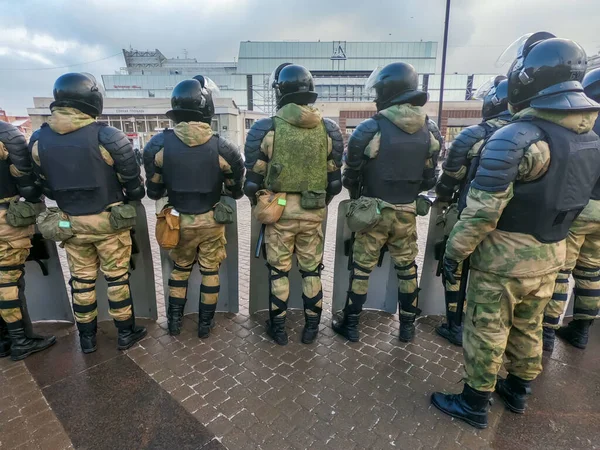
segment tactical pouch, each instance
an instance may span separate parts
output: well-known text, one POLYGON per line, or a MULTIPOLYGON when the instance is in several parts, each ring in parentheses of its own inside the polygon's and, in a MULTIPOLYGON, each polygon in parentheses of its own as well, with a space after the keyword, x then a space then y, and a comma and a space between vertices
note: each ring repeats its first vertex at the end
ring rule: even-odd
POLYGON ((36 206, 32 203, 24 201, 22 202, 17 200, 9 203, 6 218, 8 224, 14 227, 24 227, 32 225, 36 223, 37 210, 36 206))
POLYGON ((55 207, 50 207, 38 216, 37 221, 38 229, 45 239, 59 242, 63 242, 74 236, 68 216, 55 207))
POLYGON ((214 208, 214 219, 216 223, 223 224, 230 224, 234 222, 234 209, 222 202, 218 202, 214 208))
POLYGON ((301 208, 308 210, 317 209, 321 209, 326 207, 326 190, 318 191, 303 191, 301 194, 301 208))
POLYGON ((254 215, 259 223, 269 225, 278 222, 284 211, 287 201, 287 193, 277 193, 267 190, 261 190, 256 193, 257 204, 254 208, 254 215))
POLYGON ((421 195, 419 195, 416 200, 416 212, 417 216, 425 216, 429 213, 432 203, 432 201, 425 196, 421 195))
POLYGON ((358 199, 350 201, 348 212, 346 214, 347 225, 352 232, 360 232, 375 226, 381 219, 380 203, 378 199, 367 197, 361 197, 358 199))
POLYGON ((109 220, 111 225, 114 230, 123 230, 135 226, 137 214, 134 206, 127 204, 122 204, 111 207, 110 212, 110 216, 109 220))
POLYGON ((155 233, 156 240, 161 248, 168 249, 174 248, 178 245, 180 237, 180 219, 179 215, 172 215, 173 208, 170 206, 165 206, 157 215, 157 219, 155 233))

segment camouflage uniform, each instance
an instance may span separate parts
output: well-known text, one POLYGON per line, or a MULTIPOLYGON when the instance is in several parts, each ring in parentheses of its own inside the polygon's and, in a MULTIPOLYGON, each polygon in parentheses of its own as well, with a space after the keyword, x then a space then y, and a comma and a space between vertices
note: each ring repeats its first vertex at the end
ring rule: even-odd
MULTIPOLYGON (((133 326, 133 307, 129 283, 129 268, 132 249, 132 242, 129 229, 115 231, 110 222, 109 208, 122 203, 117 202, 108 206, 107 211, 89 215, 68 215, 63 212, 64 220, 69 221, 74 236, 61 244, 65 248, 71 276, 70 284, 72 293, 74 313, 79 329, 95 334, 96 327, 97 309, 95 288, 98 270, 102 271, 108 283, 109 312, 119 330, 133 326)), ((99 151, 105 164, 113 168, 122 187, 130 199, 139 200, 144 194, 140 172, 128 139, 122 132, 113 128, 104 126, 99 128, 99 151)), ((54 107, 47 125, 52 131, 60 136, 68 135, 95 123, 95 118, 71 107, 54 107)), ((30 147, 35 171, 46 195, 52 198, 54 195, 47 180, 46 168, 42 165, 39 148, 41 129, 34 133, 30 142, 30 147)))
MULTIPOLYGON (((396 269, 398 280, 400 315, 414 321, 418 303, 417 268, 415 261, 418 252, 416 222, 416 201, 405 204, 398 204, 381 210, 381 220, 372 228, 356 233, 353 248, 353 265, 351 290, 347 303, 347 308, 358 313, 362 310, 368 289, 369 275, 376 265, 383 247, 387 246, 396 269)), ((421 107, 408 104, 391 105, 379 113, 393 123, 396 127, 409 134, 413 134, 423 129, 426 122, 426 116, 421 107)), ((379 153, 381 133, 378 129, 372 136, 362 153, 352 150, 350 142, 344 174, 344 180, 358 179, 360 172, 364 169, 365 161, 377 159, 379 153)), ((441 143, 429 130, 429 149, 423 172, 423 182, 420 190, 427 190, 434 186, 435 178, 434 172, 441 143)), ((403 147, 398 147, 398 158, 402 158, 403 147)))
POLYGON ((20 131, 11 125, 0 121, 0 197, 0 248, 0 358, 12 354, 13 359, 22 359, 34 351, 41 350, 53 344, 56 340, 53 336, 46 339, 34 336, 31 332, 30 318, 26 316, 24 266, 32 246, 31 239, 35 231, 35 226, 13 227, 7 221, 8 204, 24 196, 27 201, 34 202, 43 207, 40 201, 41 190, 34 185, 34 179, 32 175, 31 159, 27 147, 27 141, 20 131), (18 342, 13 334, 21 329, 26 331, 22 337, 30 341, 18 342))
MULTIPOLYGON (((326 208, 312 209, 304 209, 301 205, 301 193, 287 192, 285 210, 277 223, 266 226, 265 237, 270 283, 270 310, 274 316, 285 317, 289 295, 289 285, 288 274, 292 267, 292 257, 295 251, 299 268, 303 276, 303 296, 306 316, 320 317, 322 306, 322 292, 321 275, 324 244, 322 223, 326 218, 326 208)), ((339 179, 343 146, 342 135, 336 123, 328 119, 323 119, 319 111, 312 107, 290 103, 277 110, 276 117, 289 125, 290 135, 277 137, 284 140, 292 147, 294 140, 301 138, 307 129, 313 129, 323 126, 327 149, 326 164, 327 180, 339 179)), ((260 186, 265 186, 265 179, 273 168, 271 162, 274 154, 277 150, 274 145, 276 132, 272 124, 275 119, 266 119, 256 122, 247 138, 245 151, 246 157, 247 178, 260 186)), ((294 180, 301 182, 305 180, 294 180)))
MULTIPOLYGON (((511 182, 504 191, 491 192, 471 187, 468 192, 467 204, 449 238, 446 248, 446 258, 461 262, 470 255, 471 267, 463 341, 466 375, 466 384, 477 391, 492 392, 496 384, 496 377, 502 363, 503 353, 508 357, 507 369, 511 375, 526 381, 535 379, 542 369, 542 313, 550 299, 558 271, 564 266, 566 242, 543 243, 528 234, 504 231, 496 228, 503 211, 512 199, 514 182, 511 182)), ((546 141, 538 140, 527 147, 518 166, 517 182, 531 182, 539 179, 547 172, 550 165, 550 147, 546 141)), ((515 115, 515 119, 528 116, 540 118, 581 134, 591 131, 597 112, 577 112, 563 113, 527 108, 515 115)))
MULTIPOLYGON (((188 214, 180 213, 180 236, 178 246, 170 251, 170 255, 175 265, 169 280, 169 305, 185 306, 188 282, 194 265, 198 261, 202 273, 201 298, 201 307, 207 307, 214 313, 217 303, 220 284, 219 268, 226 255, 225 225, 217 223, 214 219, 214 212, 211 210, 202 214, 188 214)), ((242 197, 242 184, 244 172, 243 162, 238 148, 219 136, 219 165, 224 177, 224 194, 236 198, 242 197)), ((144 162, 147 178, 147 191, 150 198, 157 200, 166 195, 166 188, 163 178, 164 135, 160 133, 152 138, 144 150, 144 162)), ((175 134, 187 147, 198 147, 208 142, 214 136, 210 125, 202 122, 179 122, 174 129, 175 134)), ((198 167, 199 172, 203 169, 198 167)))

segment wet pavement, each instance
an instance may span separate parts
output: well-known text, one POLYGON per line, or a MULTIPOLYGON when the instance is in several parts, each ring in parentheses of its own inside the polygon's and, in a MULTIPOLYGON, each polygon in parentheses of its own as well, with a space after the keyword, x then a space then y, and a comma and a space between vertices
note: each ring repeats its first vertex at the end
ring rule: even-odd
MULTIPOLYGON (((160 270, 155 270, 160 319, 156 322, 145 321, 150 333, 140 344, 124 353, 115 351, 116 330, 109 322, 100 325, 98 353, 84 356, 79 352, 74 326, 42 325, 43 331, 57 331, 60 342, 50 351, 29 357, 23 364, 0 359, 0 449, 35 448, 127 449, 345 449, 526 449, 600 448, 600 334, 593 328, 590 346, 585 352, 558 343, 552 356, 544 360, 544 373, 535 381, 529 409, 524 416, 507 411, 499 398, 494 396, 488 430, 476 430, 431 408, 428 397, 435 390, 459 393, 463 374, 461 350, 435 335, 434 328, 440 317, 420 317, 415 342, 408 344, 398 341, 398 316, 368 311, 361 320, 361 343, 349 343, 334 335, 330 327, 334 229, 328 226, 323 278, 325 300, 323 321, 317 342, 309 346, 299 343, 303 320, 301 311, 292 311, 288 323, 291 344, 282 348, 269 341, 264 334, 265 312, 248 316, 249 207, 245 201, 238 203, 240 259, 240 314, 218 314, 211 338, 200 341, 196 336, 197 315, 186 316, 181 336, 167 336, 160 270)), ((420 245, 424 244, 427 220, 419 221, 420 245)), ((145 203, 153 226, 153 204, 145 203)), ((155 246, 155 267, 160 262, 155 246)), ((335 202, 329 217, 335 217, 335 202)))

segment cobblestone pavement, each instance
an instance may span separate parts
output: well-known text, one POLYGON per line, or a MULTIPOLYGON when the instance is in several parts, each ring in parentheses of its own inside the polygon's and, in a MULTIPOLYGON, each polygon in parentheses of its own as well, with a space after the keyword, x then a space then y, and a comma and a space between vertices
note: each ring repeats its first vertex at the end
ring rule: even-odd
POLYGON ((53 450, 72 449, 71 442, 42 393, 23 362, 13 362, 8 358, 2 358, 0 362, 0 449, 39 450, 53 450))
MULTIPOLYGON (((469 449, 558 448, 600 448, 600 409, 600 391, 599 358, 585 358, 559 343, 555 359, 545 359, 546 371, 534 385, 542 395, 536 395, 526 416, 518 416, 506 411, 499 400, 491 407, 490 428, 480 431, 445 416, 430 406, 429 397, 434 390, 459 392, 463 373, 461 351, 435 335, 434 328, 440 317, 423 317, 418 320, 416 340, 409 344, 398 342, 398 316, 369 311, 364 314, 361 322, 362 342, 349 343, 334 335, 330 327, 330 312, 333 272, 336 201, 330 207, 323 272, 324 314, 319 336, 314 344, 307 346, 300 343, 303 316, 301 311, 291 311, 288 323, 290 345, 279 347, 266 338, 264 331, 265 311, 249 317, 248 310, 250 239, 250 209, 246 199, 238 202, 240 314, 217 314, 216 326, 209 339, 199 340, 196 335, 197 314, 186 316, 182 334, 174 338, 167 335, 159 251, 154 241, 154 205, 145 200, 153 246, 159 319, 148 326, 148 337, 127 352, 128 356, 229 449, 394 449, 465 448, 469 449), (562 390, 561 405, 556 406, 557 386, 562 390), (582 382, 574 389, 569 381, 576 377, 582 382)), ((0 385, 14 369, 30 379, 23 365, 2 360, 0 364, 0 385)), ((424 247, 428 218, 419 218, 420 248, 424 247)), ((0 398, 0 433, 4 419, 5 400, 0 398)), ((8 406, 13 414, 23 406, 8 406)), ((39 448, 61 448, 45 446, 35 440, 39 448)))

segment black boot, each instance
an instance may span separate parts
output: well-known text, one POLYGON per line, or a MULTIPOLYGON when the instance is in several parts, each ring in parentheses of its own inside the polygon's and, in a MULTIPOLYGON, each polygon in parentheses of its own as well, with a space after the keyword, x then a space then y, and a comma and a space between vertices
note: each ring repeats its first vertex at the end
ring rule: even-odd
POLYGON ((278 316, 271 314, 270 319, 266 322, 267 328, 267 334, 279 345, 287 345, 288 341, 288 336, 285 328, 286 316, 278 316))
POLYGON ((348 340, 352 342, 359 342, 359 328, 360 314, 354 314, 345 312, 342 314, 338 314, 333 318, 332 323, 332 329, 337 333, 344 337, 348 340))
POLYGON ((447 322, 442 324, 436 328, 436 333, 447 340, 451 343, 458 346, 462 346, 462 326, 460 325, 461 317, 458 317, 457 312, 450 311, 449 305, 452 304, 458 306, 459 292, 445 291, 446 311, 446 316, 447 322))
POLYGON ((303 330, 301 339, 302 343, 307 344, 311 344, 316 338, 318 334, 321 315, 320 313, 316 315, 310 315, 305 312, 305 325, 303 330))
POLYGON ((172 299, 169 299, 168 310, 167 309, 168 329, 170 336, 175 336, 180 334, 181 330, 184 313, 185 303, 182 304, 173 302, 172 299))
POLYGON ((525 412, 527 404, 527 397, 531 392, 531 382, 509 374, 506 380, 498 376, 495 390, 500 396, 510 411, 515 413, 522 414, 525 412))
POLYGON ((92 322, 86 323, 81 323, 77 322, 77 326, 79 333, 80 341, 80 345, 83 353, 87 354, 95 352, 97 349, 96 339, 97 327, 97 320, 95 317, 92 322))
POLYGON ((587 345, 589 336, 589 329, 593 322, 593 319, 581 320, 572 320, 566 327, 562 327, 555 332, 560 338, 566 340, 571 345, 580 349, 585 349, 587 345))
POLYGON ((18 322, 12 323, 8 326, 8 333, 11 340, 11 359, 14 361, 22 360, 32 354, 46 349, 56 343, 56 339, 54 336, 44 337, 35 336, 34 338, 28 336, 23 326, 23 322, 19 320, 18 322))
POLYGON ((212 305, 208 305, 201 302, 199 312, 198 335, 199 338, 205 338, 209 337, 211 329, 215 326, 214 317, 216 309, 216 304, 212 305))
POLYGON ((462 420, 475 427, 481 429, 487 428, 488 424, 488 406, 491 395, 491 392, 478 391, 465 384, 462 394, 445 394, 438 392, 433 393, 431 397, 431 401, 434 406, 446 414, 458 419, 462 420))
POLYGON ((415 333, 415 327, 414 323, 416 319, 416 315, 412 315, 400 314, 400 321, 399 340, 403 342, 410 342, 414 339, 415 333))
POLYGON ((552 352, 554 348, 556 332, 556 330, 552 328, 548 327, 543 327, 543 351, 552 352))
POLYGON ((10 354, 11 341, 8 334, 8 330, 6 324, 0 316, 0 358, 9 356, 10 354))
POLYGON ((131 318, 125 321, 115 321, 118 331, 118 350, 124 350, 128 349, 141 340, 146 336, 147 332, 146 328, 142 326, 137 326, 135 323, 135 318, 132 316, 131 318))

